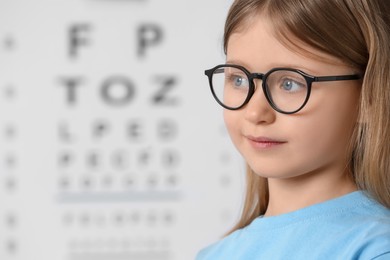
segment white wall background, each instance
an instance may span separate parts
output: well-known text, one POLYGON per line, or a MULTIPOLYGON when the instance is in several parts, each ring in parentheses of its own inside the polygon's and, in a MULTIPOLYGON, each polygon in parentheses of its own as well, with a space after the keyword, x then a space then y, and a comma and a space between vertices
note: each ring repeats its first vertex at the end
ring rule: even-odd
POLYGON ((232 1, 220 0, 165 0, 0 0, 0 259, 21 260, 70 260, 165 259, 174 260, 193 259, 200 249, 216 240, 231 227, 238 217, 243 195, 244 171, 240 156, 234 150, 224 129, 221 110, 213 99, 203 70, 224 62, 222 39, 224 19, 232 1))

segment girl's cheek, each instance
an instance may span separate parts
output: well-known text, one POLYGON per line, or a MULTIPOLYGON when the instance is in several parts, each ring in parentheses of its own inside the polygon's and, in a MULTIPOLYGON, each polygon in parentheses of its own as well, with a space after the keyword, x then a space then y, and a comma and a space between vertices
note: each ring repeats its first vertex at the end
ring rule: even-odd
POLYGON ((236 114, 238 114, 239 111, 232 111, 224 109, 223 116, 225 124, 229 132, 230 132, 235 129, 238 129, 240 126, 240 121, 236 114))

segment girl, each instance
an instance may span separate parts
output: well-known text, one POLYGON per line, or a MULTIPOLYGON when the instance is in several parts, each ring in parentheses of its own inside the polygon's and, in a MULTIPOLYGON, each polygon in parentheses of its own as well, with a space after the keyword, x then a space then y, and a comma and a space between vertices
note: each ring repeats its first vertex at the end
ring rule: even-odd
POLYGON ((206 71, 213 96, 224 108, 224 118, 231 140, 247 162, 247 192, 241 218, 234 228, 221 240, 201 251, 197 256, 197 260, 264 259, 390 259, 390 54, 390 1, 384 0, 236 0, 230 9, 225 26, 224 45, 227 62, 206 71))

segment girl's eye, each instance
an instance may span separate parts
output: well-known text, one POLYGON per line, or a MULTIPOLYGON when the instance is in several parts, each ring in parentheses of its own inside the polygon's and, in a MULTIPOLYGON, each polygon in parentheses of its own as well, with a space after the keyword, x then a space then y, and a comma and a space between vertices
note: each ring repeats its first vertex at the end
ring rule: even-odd
POLYGON ((248 84, 248 79, 245 77, 241 75, 237 75, 231 74, 233 75, 229 75, 228 80, 234 87, 246 87, 250 84, 248 84))
POLYGON ((284 90, 288 92, 298 92, 304 90, 306 91, 306 84, 304 83, 299 82, 289 78, 284 78, 286 79, 283 79, 280 86, 282 90, 284 90))
POLYGON ((244 83, 244 79, 242 77, 238 76, 234 76, 233 79, 233 83, 234 81, 235 86, 242 86, 244 83))

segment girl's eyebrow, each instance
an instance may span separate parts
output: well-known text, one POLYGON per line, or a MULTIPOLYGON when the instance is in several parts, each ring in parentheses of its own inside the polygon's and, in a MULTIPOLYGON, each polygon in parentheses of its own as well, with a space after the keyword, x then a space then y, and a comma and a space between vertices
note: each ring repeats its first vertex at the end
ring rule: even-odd
POLYGON ((232 59, 234 60, 226 60, 226 63, 229 64, 239 65, 244 67, 248 69, 249 71, 250 67, 248 64, 247 64, 241 61, 237 60, 236 60, 232 59))
POLYGON ((226 60, 226 63, 229 64, 239 65, 242 66, 252 73, 265 73, 270 70, 274 68, 288 68, 297 69, 302 71, 310 75, 315 76, 320 76, 320 74, 322 74, 317 71, 313 71, 313 70, 306 67, 304 67, 301 65, 294 65, 290 63, 282 64, 271 64, 274 66, 270 66, 267 71, 259 71, 256 69, 253 70, 253 68, 244 62, 243 62, 240 60, 233 59, 231 60, 226 60))

